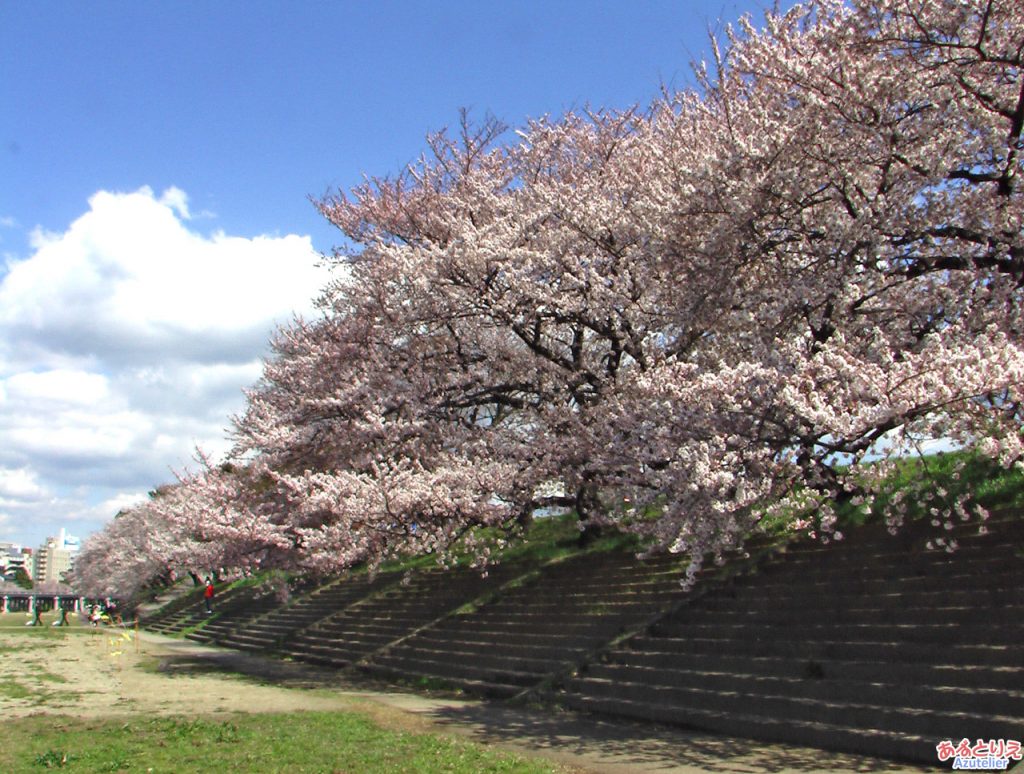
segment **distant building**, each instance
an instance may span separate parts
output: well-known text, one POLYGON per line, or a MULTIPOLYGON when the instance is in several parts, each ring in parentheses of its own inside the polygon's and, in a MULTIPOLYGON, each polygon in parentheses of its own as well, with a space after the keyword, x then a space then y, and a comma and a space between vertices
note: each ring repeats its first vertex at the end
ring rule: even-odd
POLYGON ((8 556, 21 555, 22 551, 22 547, 18 544, 10 542, 6 542, 0 541, 0 562, 3 562, 8 556))
POLYGON ((27 565, 27 561, 31 559, 31 553, 26 555, 22 547, 18 544, 7 542, 0 542, 0 576, 12 581, 18 568, 25 569, 28 574, 31 575, 31 565, 27 565))
POLYGON ((58 537, 49 537, 40 547, 34 556, 34 566, 32 575, 34 583, 50 585, 62 582, 64 576, 72 567, 78 548, 79 542, 77 538, 66 535, 65 531, 62 527, 58 537))

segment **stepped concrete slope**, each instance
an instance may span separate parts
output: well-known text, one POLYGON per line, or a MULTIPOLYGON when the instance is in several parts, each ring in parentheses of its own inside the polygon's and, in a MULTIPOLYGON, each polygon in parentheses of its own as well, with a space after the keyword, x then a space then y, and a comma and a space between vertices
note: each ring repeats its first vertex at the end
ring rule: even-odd
POLYGON ((286 649, 291 640, 307 629, 382 588, 399 580, 394 574, 374 577, 363 575, 347 575, 329 580, 321 586, 311 589, 297 588, 288 602, 275 607, 265 614, 237 623, 224 635, 217 640, 217 644, 244 650, 268 652, 278 652, 286 649))
POLYGON ((215 644, 223 643, 239 630, 244 630, 250 626, 261 616, 279 608, 282 603, 276 589, 268 584, 232 589, 230 594, 223 595, 214 605, 214 614, 198 628, 185 635, 194 641, 215 644))
POLYGON ((360 573, 295 587, 287 603, 260 587, 228 588, 217 597, 214 616, 205 616, 200 590, 185 595, 143 622, 147 628, 241 649, 267 652, 372 676, 499 697, 540 698, 580 710, 839 751, 935 763, 937 743, 947 739, 1024 739, 1024 517, 1006 514, 991 519, 983 535, 974 524, 942 534, 959 542, 955 553, 926 547, 936 529, 910 526, 892 537, 880 525, 857 530, 841 542, 750 545, 723 568, 708 567, 690 593, 681 589, 684 561, 671 556, 641 561, 627 551, 586 552, 557 560, 493 566, 486 577, 471 569, 360 573))
POLYGON ((942 740, 1022 738, 1024 729, 1024 523, 1019 516, 1002 515, 991 519, 986 535, 966 526, 944 534, 960 544, 955 552, 926 548, 936 529, 907 528, 894 538, 881 527, 864 528, 841 542, 795 544, 762 566, 760 571, 707 590, 634 637, 580 668, 555 696, 571 708, 703 729, 768 741, 790 742, 836 750, 936 763, 936 745, 942 740))
POLYGON ((429 570, 403 574, 393 573, 378 578, 365 594, 312 625, 293 634, 281 649, 284 654, 304 661, 336 667, 346 667, 387 646, 392 645, 490 592, 523 570, 513 565, 496 568, 486 576, 473 569, 429 570))
POLYGON ((149 630, 165 634, 173 634, 178 632, 187 625, 183 621, 190 620, 194 614, 197 620, 202 609, 201 594, 201 589, 196 587, 190 587, 182 583, 180 589, 173 599, 156 609, 140 610, 139 620, 141 625, 149 630))
MULTIPOLYGON (((185 630, 209 623, 210 616, 206 614, 202 587, 198 587, 185 594, 154 615, 141 617, 140 623, 147 629, 164 634, 177 634, 185 630)), ((214 601, 214 606, 218 616, 228 613, 240 606, 244 606, 250 598, 253 589, 229 588, 218 593, 214 601)))
POLYGON ((390 647, 375 652, 360 662, 359 668, 376 676, 425 679, 484 695, 507 697, 543 683, 563 671, 570 670, 580 658, 648 618, 681 595, 680 580, 683 574, 678 562, 667 557, 640 563, 631 553, 605 552, 548 564, 498 590, 486 603, 440 619, 390 647))
POLYGON ((196 595, 198 587, 187 581, 181 581, 160 591, 152 600, 140 603, 136 610, 136 614, 141 621, 156 623, 160 617, 164 616, 189 603, 187 597, 196 595))

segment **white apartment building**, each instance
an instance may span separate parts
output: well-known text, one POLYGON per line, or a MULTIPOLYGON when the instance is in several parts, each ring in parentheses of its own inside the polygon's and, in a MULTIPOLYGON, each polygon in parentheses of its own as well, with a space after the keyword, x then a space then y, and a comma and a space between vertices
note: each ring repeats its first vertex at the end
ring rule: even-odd
POLYGON ((40 547, 34 555, 33 582, 37 584, 50 584, 63 582, 63 575, 72 568, 79 542, 77 538, 68 536, 62 527, 58 537, 49 537, 40 547))

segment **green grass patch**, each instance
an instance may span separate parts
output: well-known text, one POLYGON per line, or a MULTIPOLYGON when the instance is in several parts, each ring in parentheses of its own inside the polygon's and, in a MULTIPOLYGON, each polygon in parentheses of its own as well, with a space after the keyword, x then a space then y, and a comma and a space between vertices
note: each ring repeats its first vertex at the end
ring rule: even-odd
POLYGON ((86 627, 53 627, 49 626, 35 627, 25 626, 26 617, 19 613, 0 615, 0 633, 5 638, 15 637, 35 640, 41 646, 55 646, 72 633, 89 631, 86 627))
POLYGON ((39 669, 32 673, 33 679, 43 682, 49 683, 64 684, 69 682, 67 678, 61 675, 49 672, 44 669, 39 669))
MULTIPOLYGON (((579 545, 580 533, 577 516, 573 513, 536 517, 521 535, 510 535, 496 528, 478 528, 472 531, 471 536, 474 541, 492 546, 491 560, 495 563, 520 562, 524 564, 536 565, 575 554, 582 551, 640 550, 644 545, 637 535, 620 533, 610 528, 583 549, 579 545), (503 540, 505 545, 498 547, 498 540, 503 540)), ((419 555, 394 559, 381 563, 380 572, 396 572, 435 568, 438 558, 434 555, 419 555)), ((475 558, 473 552, 467 549, 464 540, 452 547, 452 555, 458 566, 468 566, 475 558)))
POLYGON ((969 495, 968 506, 979 505, 989 511, 1024 507, 1024 472, 1015 468, 1007 470, 994 461, 974 452, 949 452, 900 460, 892 474, 886 479, 877 498, 867 513, 846 504, 839 505, 836 510, 840 526, 847 528, 882 520, 898 496, 904 502, 908 522, 931 517, 930 508, 946 511, 962 495, 969 495))
POLYGON ((26 677, 22 676, 19 680, 0 678, 0 700, 10 700, 22 702, 28 701, 31 706, 43 707, 54 702, 63 703, 81 696, 80 692, 63 689, 54 690, 43 686, 42 682, 67 682, 64 678, 54 675, 52 681, 42 678, 37 674, 31 674, 26 677))
POLYGON ((32 690, 24 685, 14 680, 0 680, 0 699, 10 699, 21 700, 31 697, 33 694, 32 690))
POLYGON ((300 713, 187 718, 178 717, 95 721, 50 717, 32 717, 5 721, 5 743, 0 750, 0 770, 15 773, 57 768, 82 772, 151 771, 184 773, 216 771, 304 773, 323 772, 447 772, 473 774, 480 772, 551 772, 559 770, 551 763, 496 751, 445 736, 385 730, 360 713, 300 713))
MULTIPOLYGON (((968 513, 975 514, 977 505, 990 512, 1024 509, 1024 471, 1015 468, 1007 469, 992 460, 972 451, 957 451, 932 454, 921 457, 907 457, 895 460, 892 469, 884 480, 871 486, 875 494, 869 507, 855 505, 849 499, 833 504, 839 530, 848 530, 868 524, 880 523, 890 514, 901 512, 903 520, 908 523, 932 518, 961 520, 954 512, 955 504, 963 499, 968 513)), ((794 507, 760 521, 759 530, 765 534, 785 538, 792 534, 792 523, 795 518, 812 516, 819 504, 809 493, 798 489, 790 495, 794 507)), ((852 471, 851 482, 857 485, 871 468, 870 462, 860 471, 852 471)), ((841 475, 851 472, 840 467, 841 475)))

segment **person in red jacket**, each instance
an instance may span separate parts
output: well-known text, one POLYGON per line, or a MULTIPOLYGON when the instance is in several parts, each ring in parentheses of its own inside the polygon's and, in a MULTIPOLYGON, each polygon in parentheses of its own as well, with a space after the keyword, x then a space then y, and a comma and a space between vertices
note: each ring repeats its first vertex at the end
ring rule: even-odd
POLYGON ((211 578, 207 576, 204 594, 204 598, 207 614, 212 613, 212 601, 214 594, 214 586, 211 578))

